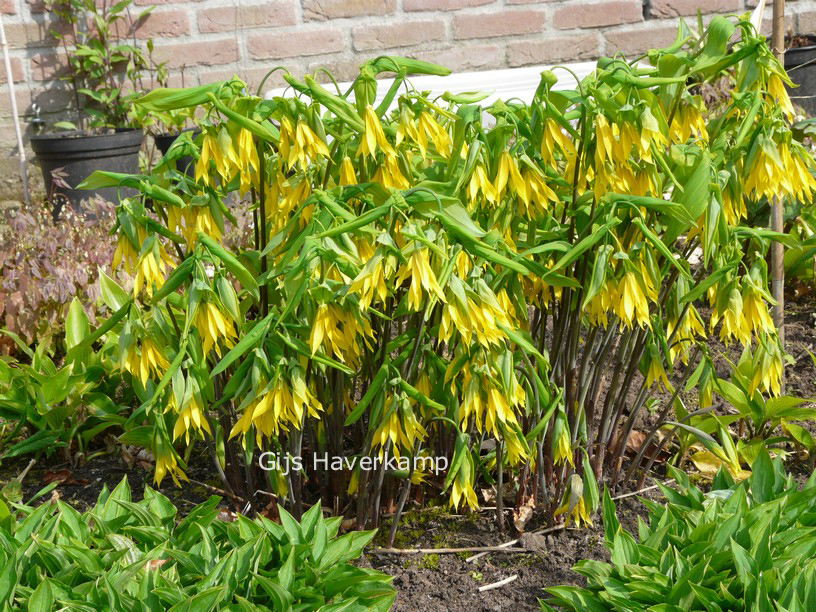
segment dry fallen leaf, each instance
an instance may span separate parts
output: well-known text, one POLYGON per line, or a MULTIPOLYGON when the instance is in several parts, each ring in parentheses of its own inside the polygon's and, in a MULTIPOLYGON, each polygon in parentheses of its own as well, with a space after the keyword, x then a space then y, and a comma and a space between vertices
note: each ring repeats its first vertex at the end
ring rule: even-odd
POLYGON ((73 473, 68 469, 60 469, 62 470, 50 471, 46 471, 42 479, 42 484, 46 485, 55 482, 59 484, 70 485, 80 485, 84 486, 88 484, 89 481, 85 479, 76 479, 73 473))
POLYGON ((146 564, 147 569, 152 570, 157 570, 167 562, 167 559, 157 559, 151 560, 146 564))
POLYGON ((626 451, 635 454, 639 452, 645 442, 647 435, 645 432, 637 430, 633 430, 627 439, 626 446, 626 451))
POLYGON ((135 457, 131 451, 133 447, 123 445, 121 451, 123 460, 128 468, 132 468, 135 462, 135 457))
POLYGON ((272 499, 259 514, 271 520, 275 521, 279 521, 279 513, 278 508, 277 499, 272 499))
POLYGON ((523 533, 526 525, 533 515, 533 509, 535 506, 535 501, 533 497, 530 497, 523 505, 513 510, 513 522, 516 529, 519 533, 523 533))
POLYGON ((218 513, 217 519, 224 522, 234 522, 237 520, 236 513, 231 511, 227 509, 223 509, 218 513))

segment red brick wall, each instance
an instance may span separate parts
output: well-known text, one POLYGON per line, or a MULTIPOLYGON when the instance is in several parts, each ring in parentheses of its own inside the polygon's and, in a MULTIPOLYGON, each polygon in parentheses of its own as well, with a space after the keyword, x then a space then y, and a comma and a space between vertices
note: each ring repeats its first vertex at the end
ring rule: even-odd
MULTIPOLYGON (((679 16, 687 16, 695 23, 698 8, 709 14, 749 11, 757 0, 197 0, 136 0, 137 6, 158 5, 138 30, 139 37, 153 37, 157 56, 171 67, 171 85, 206 83, 238 74, 255 85, 271 67, 280 64, 299 74, 325 65, 340 79, 350 79, 361 60, 386 53, 407 55, 444 64, 455 70, 475 70, 593 59, 620 51, 629 55, 673 41, 679 16)), ((59 117, 69 103, 64 83, 53 80, 61 65, 61 55, 48 31, 54 27, 40 0, 0 0, 11 54, 19 108, 27 123, 36 102, 47 121, 59 117)), ((789 30, 806 33, 816 30, 816 0, 787 0, 789 30)), ((8 151, 12 141, 8 90, 4 74, 0 79, 0 134, 8 151)), ((278 74, 269 83, 280 84, 278 74)))

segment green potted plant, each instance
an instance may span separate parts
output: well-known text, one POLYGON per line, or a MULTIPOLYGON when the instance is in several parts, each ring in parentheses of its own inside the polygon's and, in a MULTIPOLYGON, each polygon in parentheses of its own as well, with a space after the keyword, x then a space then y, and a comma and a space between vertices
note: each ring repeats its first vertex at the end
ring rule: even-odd
POLYGON ((143 134, 139 118, 133 114, 131 101, 143 91, 143 79, 154 71, 155 65, 152 60, 152 41, 147 42, 147 51, 127 37, 134 32, 135 26, 153 7, 132 16, 129 10, 133 0, 123 0, 114 4, 106 0, 47 0, 46 5, 61 29, 52 33, 61 43, 66 59, 65 73, 61 78, 70 83, 74 94, 73 120, 54 122, 54 131, 32 136, 31 144, 42 170, 47 193, 57 215, 64 204, 78 205, 80 201, 98 195, 113 202, 123 193, 115 188, 93 190, 76 189, 78 184, 97 169, 125 173, 138 172, 143 134))
MULTIPOLYGON (((159 156, 164 157, 168 167, 192 176, 194 168, 194 158, 189 152, 189 145, 174 151, 169 157, 168 153, 172 146, 178 141, 180 146, 184 141, 188 143, 202 131, 194 125, 193 108, 177 109, 161 112, 148 112, 137 105, 134 108, 134 115, 138 121, 150 134, 156 150, 159 156)), ((166 79, 162 79, 160 74, 158 81, 160 87, 165 87, 166 79)))

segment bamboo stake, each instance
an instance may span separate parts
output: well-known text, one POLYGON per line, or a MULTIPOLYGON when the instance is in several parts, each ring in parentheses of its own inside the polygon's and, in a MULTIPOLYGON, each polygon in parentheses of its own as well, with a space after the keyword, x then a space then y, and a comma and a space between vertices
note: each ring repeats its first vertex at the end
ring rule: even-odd
MULTIPOLYGON (((772 291, 772 296, 777 303, 772 312, 774 323, 783 348, 785 344, 784 321, 784 250, 781 242, 773 241, 771 245, 772 291)), ((784 66, 784 31, 785 27, 784 12, 784 0, 773 0, 772 35, 772 49, 779 60, 784 66)), ((771 229, 776 232, 783 232, 783 203, 779 197, 774 197, 772 206, 771 221, 771 229)), ((782 382, 784 386, 784 369, 782 382)))
POLYGON ((30 197, 29 192, 25 148, 24 148, 18 113, 13 76, 10 61, 6 36, 2 16, 0 14, 0 45, 3 53, 5 72, 8 84, 12 116, 13 116, 21 169, 21 175, 23 183, 24 199, 27 209, 30 205, 30 197))

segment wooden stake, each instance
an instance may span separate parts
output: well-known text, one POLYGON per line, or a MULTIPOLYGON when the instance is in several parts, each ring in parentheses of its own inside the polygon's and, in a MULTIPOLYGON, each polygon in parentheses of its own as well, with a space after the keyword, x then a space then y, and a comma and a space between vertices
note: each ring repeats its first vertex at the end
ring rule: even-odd
POLYGON ((10 107, 15 129, 21 170, 21 176, 23 184, 24 198, 27 212, 30 206, 30 198, 29 191, 25 148, 23 142, 17 105, 14 82, 10 61, 7 41, 3 24, 2 15, 0 15, 0 46, 2 49, 5 72, 9 89, 10 103, 10 107))
MULTIPOLYGON (((783 244, 774 240, 771 244, 771 260, 772 296, 777 303, 772 312, 773 320, 783 347, 785 346, 784 320, 784 253, 783 244)), ((773 0, 772 35, 772 49, 779 60, 784 66, 784 55, 785 51, 784 44, 785 27, 784 12, 784 0, 773 0)), ((771 229, 776 232, 783 232, 783 201, 779 198, 774 196, 772 205, 771 220, 771 229)), ((783 385, 784 383, 784 370, 783 372, 783 385)))

